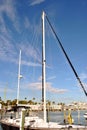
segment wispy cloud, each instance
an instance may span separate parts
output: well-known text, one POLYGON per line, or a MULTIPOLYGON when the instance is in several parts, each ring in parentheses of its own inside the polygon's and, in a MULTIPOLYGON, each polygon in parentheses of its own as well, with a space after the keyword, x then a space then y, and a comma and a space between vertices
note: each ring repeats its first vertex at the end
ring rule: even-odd
POLYGON ((14 1, 10 0, 0 0, 2 1, 0 5, 0 16, 2 27, 5 27, 4 24, 5 26, 5 22, 4 15, 6 15, 11 21, 16 30, 19 31, 19 25, 17 21, 19 21, 16 19, 18 19, 17 15, 18 17, 16 10, 16 3, 14 1))
MULTIPOLYGON (((85 90, 86 90, 87 93, 87 83, 82 82, 83 85, 85 90)), ((77 85, 80 89, 81 92, 84 92, 83 89, 79 83, 77 85)))
MULTIPOLYGON (((87 93, 87 74, 85 73, 81 73, 80 75, 80 79, 84 87, 84 88, 86 91, 87 93)), ((84 92, 83 89, 79 83, 78 81, 77 83, 78 88, 79 87, 81 92, 84 92)))
POLYGON ((16 56, 15 50, 14 49, 14 45, 10 43, 10 39, 5 37, 2 35, 0 37, 0 60, 7 61, 13 61, 15 56, 16 56))
POLYGON ((48 91, 54 93, 64 93, 68 91, 69 90, 64 89, 60 89, 52 87, 52 84, 48 82, 47 81, 46 86, 48 91))
POLYGON ((4 93, 2 94, 7 93, 11 93, 9 94, 16 92, 16 90, 12 88, 13 89, 9 88, 5 88, 0 85, 0 93, 4 93))
MULTIPOLYGON (((85 89, 87 92, 87 74, 86 73, 82 73, 81 75, 80 73, 80 78, 85 89)), ((81 86, 78 82, 78 86, 80 86, 81 88, 81 86)))
POLYGON ((56 78, 56 76, 51 76, 53 77, 50 77, 46 80, 52 80, 56 78))
POLYGON ((18 58, 14 56, 16 56, 15 47, 13 43, 14 43, 14 41, 11 35, 12 33, 11 27, 10 29, 7 23, 6 22, 6 18, 5 20, 6 16, 11 22, 15 29, 16 30, 18 30, 18 26, 16 20, 17 20, 17 16, 15 6, 15 2, 11 0, 1 0, 0 7, 0 26, 1 24, 0 29, 0 60, 7 61, 15 61, 15 57, 16 59, 18 58))
MULTIPOLYGON (((56 76, 52 76, 48 78, 46 79, 48 80, 52 80, 56 78, 56 76)), ((42 76, 40 76, 38 80, 41 81, 42 80, 42 76)))
POLYGON ((82 80, 86 80, 87 78, 87 74, 85 73, 84 73, 80 74, 81 81, 82 80))
POLYGON ((29 29, 31 27, 30 22, 28 18, 29 17, 25 17, 24 21, 24 25, 26 29, 29 29))
POLYGON ((29 43, 25 45, 24 43, 22 44, 21 44, 20 48, 22 49, 23 53, 24 55, 25 53, 25 56, 33 58, 33 60, 38 62, 41 63, 41 54, 38 49, 39 48, 33 48, 35 47, 30 44, 29 43), (26 51, 25 52, 25 50, 26 50, 26 51))
POLYGON ((4 15, 2 14, 4 13, 9 17, 10 17, 12 21, 15 19, 15 15, 14 10, 15 12, 14 8, 15 10, 14 6, 14 2, 11 0, 0 0, 2 1, 0 5, 0 14, 4 15))
MULTIPOLYGON (((38 28, 36 24, 36 26, 32 24, 32 26, 27 16, 22 20, 24 22, 22 23, 20 23, 20 19, 22 19, 18 17, 18 14, 16 6, 17 3, 15 1, 9 0, 1 0, 0 3, 0 34, 0 60, 7 61, 11 62, 18 63, 18 52, 20 49, 21 48, 24 56, 29 58, 29 61, 25 60, 24 59, 22 63, 25 65, 40 66, 41 58, 39 50, 38 50, 36 46, 34 49, 34 44, 32 45, 30 45, 29 40, 29 36, 26 35, 27 32, 27 34, 30 33, 31 35, 31 39, 34 39, 34 34, 35 33, 38 31, 39 34, 40 32, 38 28), (5 21, 5 16, 11 22, 11 26, 9 26, 10 23, 5 21), (28 32, 32 30, 32 33, 28 32), (37 31, 36 32, 33 33, 33 31, 37 31), (31 61, 32 58, 34 62, 31 61), (17 35, 14 34, 17 32, 17 35), (35 62, 37 62, 35 65, 34 61, 35 62), (20 39, 18 42, 19 37, 20 39), (21 28, 20 28, 21 26, 23 27, 21 28), (21 37, 20 35, 21 32, 21 37), (22 33, 23 31, 23 35, 22 33), (23 26, 22 25, 23 24, 23 26)), ((35 42, 36 45, 36 41, 31 41, 33 43, 35 42)), ((33 0, 32 2, 34 2, 33 0)), ((40 2, 39 0, 38 2, 40 2)), ((38 33, 37 35, 39 35, 38 33)))
POLYGON ((40 66, 41 68, 41 64, 32 62, 24 61, 22 61, 22 65, 31 66, 36 67, 40 66))
POLYGON ((30 6, 32 6, 40 4, 43 2, 45 2, 45 0, 31 0, 30 2, 30 6))
POLYGON ((41 66, 41 54, 40 56, 39 51, 36 51, 38 50, 32 47, 34 46, 29 45, 27 46, 26 44, 22 44, 17 46, 17 50, 16 51, 15 45, 10 42, 13 42, 12 39, 4 37, 2 34, 0 37, 0 60, 10 62, 14 62, 12 63, 18 64, 18 57, 19 55, 17 51, 18 49, 19 51, 21 47, 22 51, 22 57, 23 55, 22 60, 22 65, 31 66, 41 66))
MULTIPOLYGON (((60 89, 53 87, 51 82, 46 82, 46 90, 47 92, 56 93, 64 93, 68 91, 67 89, 60 89)), ((27 89, 28 88, 35 90, 42 90, 42 82, 33 82, 35 83, 31 83, 27 85, 27 89)), ((41 78, 41 77, 40 76, 40 78, 41 78)))

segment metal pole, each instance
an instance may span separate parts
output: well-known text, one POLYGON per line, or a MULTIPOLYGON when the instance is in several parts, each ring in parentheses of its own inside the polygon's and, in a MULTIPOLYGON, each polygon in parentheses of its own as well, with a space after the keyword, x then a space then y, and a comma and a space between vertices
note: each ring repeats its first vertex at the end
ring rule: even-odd
POLYGON ((21 49, 20 51, 19 58, 19 62, 18 75, 18 84, 17 97, 17 106, 19 102, 19 93, 20 81, 20 71, 21 59, 21 49))
POLYGON ((45 70, 46 72, 45 67, 46 62, 45 57, 45 13, 43 10, 42 17, 42 81, 43 79, 42 83, 43 95, 42 94, 43 98, 42 96, 43 100, 42 98, 43 102, 42 100, 43 104, 44 108, 43 107, 44 111, 44 122, 46 122, 46 88, 45 83, 46 85, 46 81, 45 76, 46 78, 45 70))
POLYGON ((26 110, 24 109, 22 109, 21 114, 20 126, 20 130, 24 130, 24 126, 25 118, 25 114, 26 110))

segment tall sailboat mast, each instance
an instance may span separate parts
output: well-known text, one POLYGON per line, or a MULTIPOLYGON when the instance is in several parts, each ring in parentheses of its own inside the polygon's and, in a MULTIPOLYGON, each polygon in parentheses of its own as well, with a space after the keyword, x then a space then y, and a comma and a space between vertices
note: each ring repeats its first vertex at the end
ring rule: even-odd
POLYGON ((21 49, 20 51, 19 57, 19 61, 18 74, 18 84, 17 97, 17 106, 19 102, 19 94, 20 82, 21 74, 20 76, 20 71, 21 59, 21 49))
POLYGON ((44 116, 44 122, 46 122, 46 73, 44 72, 46 72, 45 68, 46 64, 45 53, 45 13, 43 10, 42 15, 42 100, 43 106, 43 110, 44 114, 43 112, 44 116))

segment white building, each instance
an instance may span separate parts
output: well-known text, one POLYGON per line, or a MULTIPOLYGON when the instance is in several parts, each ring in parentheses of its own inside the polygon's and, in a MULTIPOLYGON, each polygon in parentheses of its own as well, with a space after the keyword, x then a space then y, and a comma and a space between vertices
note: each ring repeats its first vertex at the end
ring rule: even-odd
POLYGON ((0 111, 2 108, 2 104, 0 102, 0 111))

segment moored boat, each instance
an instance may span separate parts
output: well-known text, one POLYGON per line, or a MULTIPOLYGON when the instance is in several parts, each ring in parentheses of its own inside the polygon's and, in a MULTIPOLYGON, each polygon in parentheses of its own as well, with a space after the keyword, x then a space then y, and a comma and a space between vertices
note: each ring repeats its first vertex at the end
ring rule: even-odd
POLYGON ((87 113, 86 113, 83 115, 86 120, 87 120, 87 113))
POLYGON ((21 118, 14 118, 10 119, 12 118, 7 118, 3 119, 0 121, 1 123, 2 129, 5 130, 20 130, 18 129, 23 130, 58 130, 62 129, 71 130, 78 130, 76 129, 80 130, 84 130, 87 129, 87 126, 77 125, 72 124, 74 125, 71 124, 61 124, 54 122, 43 122, 45 121, 37 116, 27 116, 29 117, 25 117, 24 127, 23 125, 23 127, 19 127, 22 125, 20 125, 21 121, 21 118))

